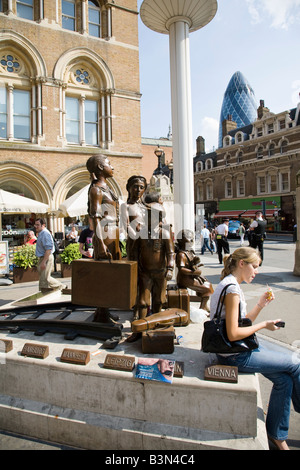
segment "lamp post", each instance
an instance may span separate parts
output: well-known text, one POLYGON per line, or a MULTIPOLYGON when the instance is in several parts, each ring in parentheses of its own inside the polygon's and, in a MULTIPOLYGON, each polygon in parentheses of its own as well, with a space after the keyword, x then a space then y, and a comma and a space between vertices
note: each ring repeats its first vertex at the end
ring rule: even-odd
POLYGON ((159 175, 163 174, 162 167, 162 159, 164 155, 164 151, 161 149, 159 145, 158 146, 154 152, 154 153, 158 159, 158 167, 154 170, 153 175, 159 175))
POLYGON ((194 202, 193 157, 191 94, 190 66, 189 33, 197 30, 203 27, 213 19, 217 10, 217 0, 143 0, 140 11, 141 19, 146 26, 157 32, 169 35, 170 57, 171 92, 172 114, 173 144, 174 184, 175 222, 175 235, 181 228, 195 230, 194 202))

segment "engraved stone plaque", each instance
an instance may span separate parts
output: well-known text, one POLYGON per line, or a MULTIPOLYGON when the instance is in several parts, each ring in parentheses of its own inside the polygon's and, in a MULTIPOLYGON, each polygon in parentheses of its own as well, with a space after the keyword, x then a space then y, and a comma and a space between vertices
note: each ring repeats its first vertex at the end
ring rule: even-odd
POLYGON ((71 363, 75 364, 84 365, 88 364, 90 361, 90 353, 89 351, 73 349, 65 348, 62 353, 60 360, 63 362, 71 363))
POLYGON ((12 340, 0 339, 0 353, 6 353, 12 350, 13 348, 13 344, 12 340))
POLYGON ((26 343, 23 347, 21 354, 22 356, 26 356, 35 358, 44 359, 49 355, 49 346, 41 344, 30 343, 26 343))
POLYGON ((103 366, 104 368, 113 369, 124 371, 131 371, 134 369, 135 365, 135 357, 133 356, 115 355, 111 354, 107 354, 103 366))
POLYGON ((184 374, 184 362, 178 361, 175 362, 174 373, 174 377, 182 378, 184 374))
POLYGON ((212 365, 205 368, 205 372, 204 377, 205 380, 217 381, 231 383, 237 383, 238 381, 238 368, 233 366, 221 365, 212 365))

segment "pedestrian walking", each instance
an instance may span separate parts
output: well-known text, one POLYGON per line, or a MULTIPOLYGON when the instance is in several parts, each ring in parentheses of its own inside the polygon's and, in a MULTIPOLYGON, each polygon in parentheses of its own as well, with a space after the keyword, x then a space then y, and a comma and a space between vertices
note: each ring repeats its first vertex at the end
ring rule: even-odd
POLYGON ((243 246, 244 242, 245 232, 245 228, 243 223, 241 223, 239 229, 238 228, 238 233, 240 237, 240 246, 243 246))
POLYGON ((223 223, 217 226, 215 230, 216 230, 216 237, 217 251, 220 265, 223 261, 223 251, 224 249, 224 254, 229 254, 230 252, 228 240, 227 241, 228 231, 229 219, 224 219, 223 223))
POLYGON ((205 224, 203 228, 201 231, 202 244, 201 253, 203 255, 206 248, 209 250, 212 255, 213 255, 213 251, 210 246, 210 233, 205 224))
POLYGON ((66 287, 60 282, 56 279, 51 276, 54 266, 54 258, 53 253, 55 252, 55 248, 53 238, 50 232, 46 227, 46 223, 44 219, 38 218, 35 222, 34 226, 37 234, 38 235, 36 245, 36 255, 39 259, 38 263, 37 268, 39 275, 39 289, 43 292, 50 292, 56 290, 61 290, 66 287))
POLYGON ((256 219, 251 223, 250 228, 251 237, 250 246, 255 249, 257 248, 259 250, 261 261, 261 265, 263 261, 263 242, 264 244, 266 226, 267 222, 263 219, 263 215, 261 211, 257 211, 256 214, 256 219))

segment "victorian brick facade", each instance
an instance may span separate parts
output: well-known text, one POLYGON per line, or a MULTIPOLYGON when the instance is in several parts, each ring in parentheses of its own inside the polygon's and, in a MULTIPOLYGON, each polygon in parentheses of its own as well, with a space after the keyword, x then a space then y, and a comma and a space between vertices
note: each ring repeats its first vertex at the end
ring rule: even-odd
POLYGON ((195 203, 204 203, 206 215, 209 219, 221 219, 226 216, 248 221, 254 216, 256 210, 261 209, 265 210, 269 230, 292 230, 295 223, 295 208, 296 174, 300 168, 300 103, 296 108, 276 114, 272 113, 261 100, 256 119, 251 125, 237 129, 235 124, 229 119, 223 122, 224 135, 223 142, 223 147, 209 154, 205 153, 203 138, 199 137, 197 154, 194 160, 195 203))
MULTIPOLYGON (((138 38, 138 13, 136 0, 29 0, 25 2, 14 0, 1 0, 0 8, 0 187, 8 191, 22 193, 26 196, 48 204, 50 212, 54 212, 65 199, 89 183, 89 176, 85 166, 87 160, 91 155, 101 152, 107 155, 115 168, 115 174, 110 184, 119 196, 126 196, 126 181, 133 174, 140 174, 142 170, 142 154, 140 120, 139 55, 138 38)), ((48 226, 54 231, 63 231, 63 220, 49 215, 48 226)))

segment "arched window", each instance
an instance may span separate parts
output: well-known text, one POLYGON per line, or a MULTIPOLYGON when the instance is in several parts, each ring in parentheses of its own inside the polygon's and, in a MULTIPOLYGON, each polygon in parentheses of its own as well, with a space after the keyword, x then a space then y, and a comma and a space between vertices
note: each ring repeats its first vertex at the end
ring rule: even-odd
POLYGON ((264 150, 262 145, 260 145, 257 150, 257 159, 262 159, 263 157, 263 152, 264 150))
POLYGON ((202 161, 198 161, 196 164, 196 172, 199 172, 203 170, 203 163, 202 161))
POLYGON ((283 154, 286 152, 287 152, 288 145, 288 141, 286 139, 282 141, 280 147, 280 153, 283 154))
POLYGON ((88 31, 89 35, 100 38, 101 36, 101 11, 98 2, 95 0, 89 0, 88 3, 88 31))
POLYGON ((226 146, 230 146, 231 144, 232 138, 229 136, 225 136, 223 141, 224 143, 225 148, 226 146))
POLYGON ((8 140, 18 140, 29 141, 36 136, 36 129, 33 125, 37 120, 36 108, 32 104, 37 100, 37 89, 33 87, 30 78, 33 72, 28 69, 23 56, 13 47, 0 51, 0 71, 2 75, 0 90, 0 138, 8 140))
POLYGON ((272 142, 269 146, 268 151, 268 156, 273 156, 275 153, 275 144, 273 143, 272 142))
POLYGON ((66 128, 65 136, 68 143, 98 146, 99 144, 99 128, 98 124, 99 120, 99 98, 98 93, 94 94, 88 91, 89 86, 93 84, 94 78, 91 72, 84 66, 81 67, 77 66, 71 69, 70 74, 71 81, 80 87, 75 91, 74 89, 66 94, 65 103, 66 113, 65 130, 66 128), (86 89, 85 93, 82 92, 86 89))
POLYGON ((205 162, 205 168, 206 170, 210 170, 213 166, 213 163, 211 158, 208 158, 205 162))
POLYGON ((230 162, 231 156, 230 154, 226 154, 224 157, 224 162, 225 166, 229 166, 230 162))

